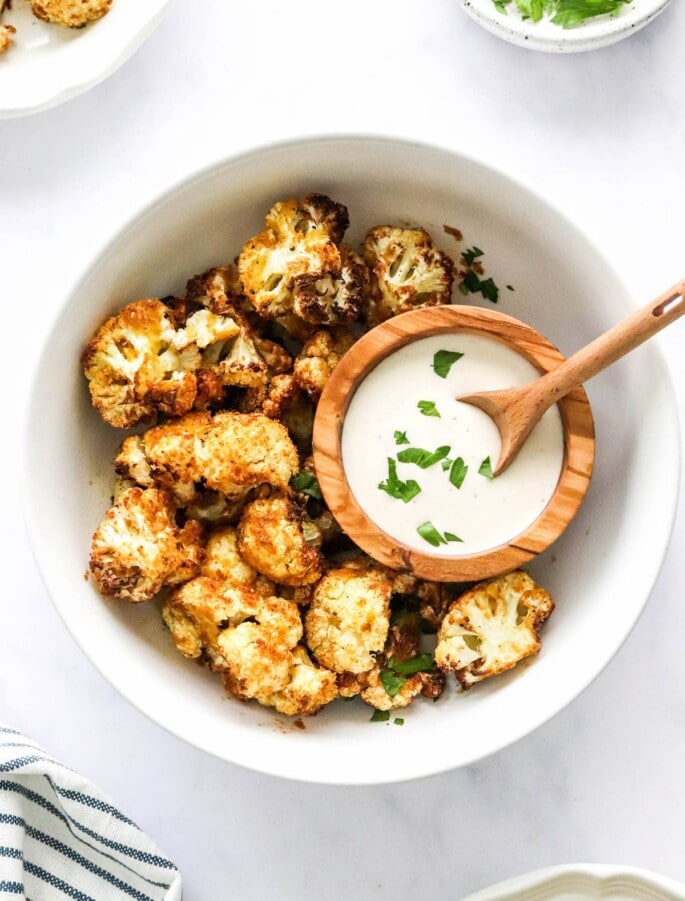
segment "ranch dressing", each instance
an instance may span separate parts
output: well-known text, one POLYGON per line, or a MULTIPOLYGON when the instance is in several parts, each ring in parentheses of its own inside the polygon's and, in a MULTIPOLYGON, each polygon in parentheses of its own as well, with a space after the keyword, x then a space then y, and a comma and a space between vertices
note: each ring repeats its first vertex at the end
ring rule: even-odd
POLYGON ((466 334, 444 334, 416 340, 383 359, 358 386, 345 417, 342 435, 342 460, 349 486, 362 509, 386 534, 415 549, 434 555, 457 556, 482 552, 511 541, 535 521, 551 499, 560 476, 565 451, 561 417, 556 404, 545 413, 508 469, 497 478, 487 478, 488 462, 493 469, 499 458, 501 442, 494 423, 482 410, 456 401, 457 395, 520 386, 541 375, 531 363, 513 349, 486 337, 466 334), (433 453, 448 446, 450 452, 426 468, 397 459, 404 451, 415 457, 417 448, 433 453), (442 378, 433 367, 438 360, 437 369, 448 372, 442 378), (400 493, 400 498, 391 495, 388 490, 400 493), (449 477, 462 484, 458 489, 449 477))

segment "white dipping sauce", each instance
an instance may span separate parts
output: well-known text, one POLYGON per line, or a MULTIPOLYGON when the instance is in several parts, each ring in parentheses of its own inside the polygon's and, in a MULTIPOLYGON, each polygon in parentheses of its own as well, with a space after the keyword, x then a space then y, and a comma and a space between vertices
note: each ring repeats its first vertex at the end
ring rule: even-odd
POLYGON ((494 469, 499 458, 501 442, 493 421, 480 409, 455 401, 459 395, 523 385, 541 375, 537 369, 516 351, 489 338, 464 334, 445 334, 416 340, 387 357, 362 381, 352 399, 344 421, 342 436, 342 461, 349 485, 358 503, 374 523, 393 538, 417 550, 436 555, 457 556, 482 552, 507 543, 527 529, 547 506, 557 486, 563 462, 564 442, 562 421, 556 404, 545 413, 508 469, 494 480, 478 473, 482 463, 488 456, 494 469), (454 487, 440 461, 423 470, 417 464, 397 461, 398 453, 411 447, 432 451, 449 444, 449 461, 461 457, 468 470, 460 488, 454 487), (388 458, 394 459, 400 481, 415 480, 421 492, 405 503, 377 487, 389 478, 388 458), (441 350, 463 353, 443 379, 433 369, 434 354, 441 350), (416 529, 426 523, 432 524, 443 538, 446 532, 453 539, 436 547, 424 539, 416 529), (420 401, 433 401, 441 417, 424 415, 417 406, 420 401), (409 444, 396 444, 395 432, 406 433, 409 444))

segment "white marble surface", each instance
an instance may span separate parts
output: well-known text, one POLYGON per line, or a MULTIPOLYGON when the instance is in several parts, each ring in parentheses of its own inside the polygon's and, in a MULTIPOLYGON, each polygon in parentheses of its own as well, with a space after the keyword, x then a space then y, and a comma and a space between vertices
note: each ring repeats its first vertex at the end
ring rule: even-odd
MULTIPOLYGON (((3 624, 0 633, 0 717, 35 737, 60 758, 98 783, 173 857, 184 873, 188 901, 223 899, 453 899, 510 875, 557 863, 593 861, 648 867, 685 881, 682 829, 685 800, 685 675, 682 553, 685 542, 685 508, 682 504, 672 543, 650 602, 638 626, 615 659, 581 697, 544 727, 500 754, 461 771, 410 784, 365 789, 314 787, 271 779, 212 759, 161 731, 120 698, 87 662, 60 622, 35 571, 21 521, 18 471, 21 464, 19 434, 28 377, 48 322, 78 271, 131 212, 190 171, 258 142, 317 132, 377 132, 424 139, 465 151, 536 186, 598 241, 641 302, 685 273, 685 62, 682 51, 685 3, 676 1, 650 27, 618 45, 582 56, 546 56, 515 48, 482 31, 450 0, 351 0, 344 7, 310 0, 232 4, 211 0, 189 7, 177 0, 150 41, 113 77, 86 95, 46 114, 0 123, 0 266, 5 330, 0 365, 6 423, 2 445, 3 515, 0 520, 3 584, 3 624)), ((684 324, 678 323, 660 339, 676 383, 680 414, 685 404, 684 324)))

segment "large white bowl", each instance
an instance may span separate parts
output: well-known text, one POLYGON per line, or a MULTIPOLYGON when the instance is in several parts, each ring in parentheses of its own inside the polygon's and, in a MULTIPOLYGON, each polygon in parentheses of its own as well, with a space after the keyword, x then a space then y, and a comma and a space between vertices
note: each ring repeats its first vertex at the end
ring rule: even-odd
POLYGON ((539 726, 576 697, 612 658, 639 616, 660 568, 674 518, 679 470, 679 440, 673 391, 662 359, 654 347, 643 347, 590 384, 597 429, 596 471, 586 502, 565 535, 530 568, 551 592, 558 607, 545 628, 541 655, 528 665, 458 697, 452 685, 438 703, 418 702, 404 714, 405 725, 369 723, 370 709, 358 702, 332 704, 300 728, 266 708, 225 698, 219 678, 183 658, 176 650, 154 604, 133 605, 101 599, 85 576, 91 535, 110 502, 113 457, 121 435, 102 423, 91 407, 78 359, 84 344, 104 318, 130 300, 182 291, 188 276, 231 259, 245 240, 261 228, 265 212, 276 199, 322 191, 349 205, 354 242, 373 224, 407 221, 424 224, 448 253, 458 246, 443 230, 444 223, 462 228, 467 242, 485 250, 485 265, 502 289, 499 309, 527 321, 569 352, 621 318, 636 305, 602 257, 566 218, 526 188, 506 176, 455 153, 416 144, 372 138, 324 138, 267 147, 224 162, 184 182, 134 218, 98 257, 65 302, 39 363, 28 414, 25 455, 28 523, 37 560, 52 598, 76 641, 103 675, 138 708, 174 734, 222 758, 268 773, 314 782, 379 783, 419 777, 467 764, 504 747, 539 726))
POLYGON ((80 30, 43 22, 34 16, 26 0, 15 0, 12 9, 4 13, 1 23, 15 25, 17 32, 13 47, 0 56, 0 118, 14 117, 50 108, 90 88, 114 72, 139 46, 160 20, 169 0, 115 0, 109 12, 101 19, 80 30))
POLYGON ((492 886, 467 897, 462 901, 685 901, 685 885, 662 875, 638 868, 597 864, 581 864, 552 867, 532 872, 492 886))
POLYGON ((574 28, 566 29, 554 24, 547 18, 537 22, 523 17, 512 1, 504 15, 495 6, 492 0, 458 0, 466 12, 482 26, 497 36, 517 45, 531 49, 549 52, 577 52, 597 49, 612 44, 632 35, 650 22, 668 6, 671 0, 633 0, 614 16, 603 15, 587 20, 574 28))

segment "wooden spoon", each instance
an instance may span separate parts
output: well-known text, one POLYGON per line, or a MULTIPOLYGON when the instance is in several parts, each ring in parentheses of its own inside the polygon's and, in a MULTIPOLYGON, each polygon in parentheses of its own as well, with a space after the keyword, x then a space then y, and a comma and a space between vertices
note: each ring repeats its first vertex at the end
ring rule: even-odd
POLYGON ((461 396, 457 400, 478 407, 493 419, 501 438, 501 453, 493 475, 498 476, 510 465, 534 427, 548 408, 571 391, 599 373, 666 327, 685 313, 685 280, 682 280, 642 309, 636 312, 577 352, 553 370, 525 385, 509 389, 482 392, 461 396))

